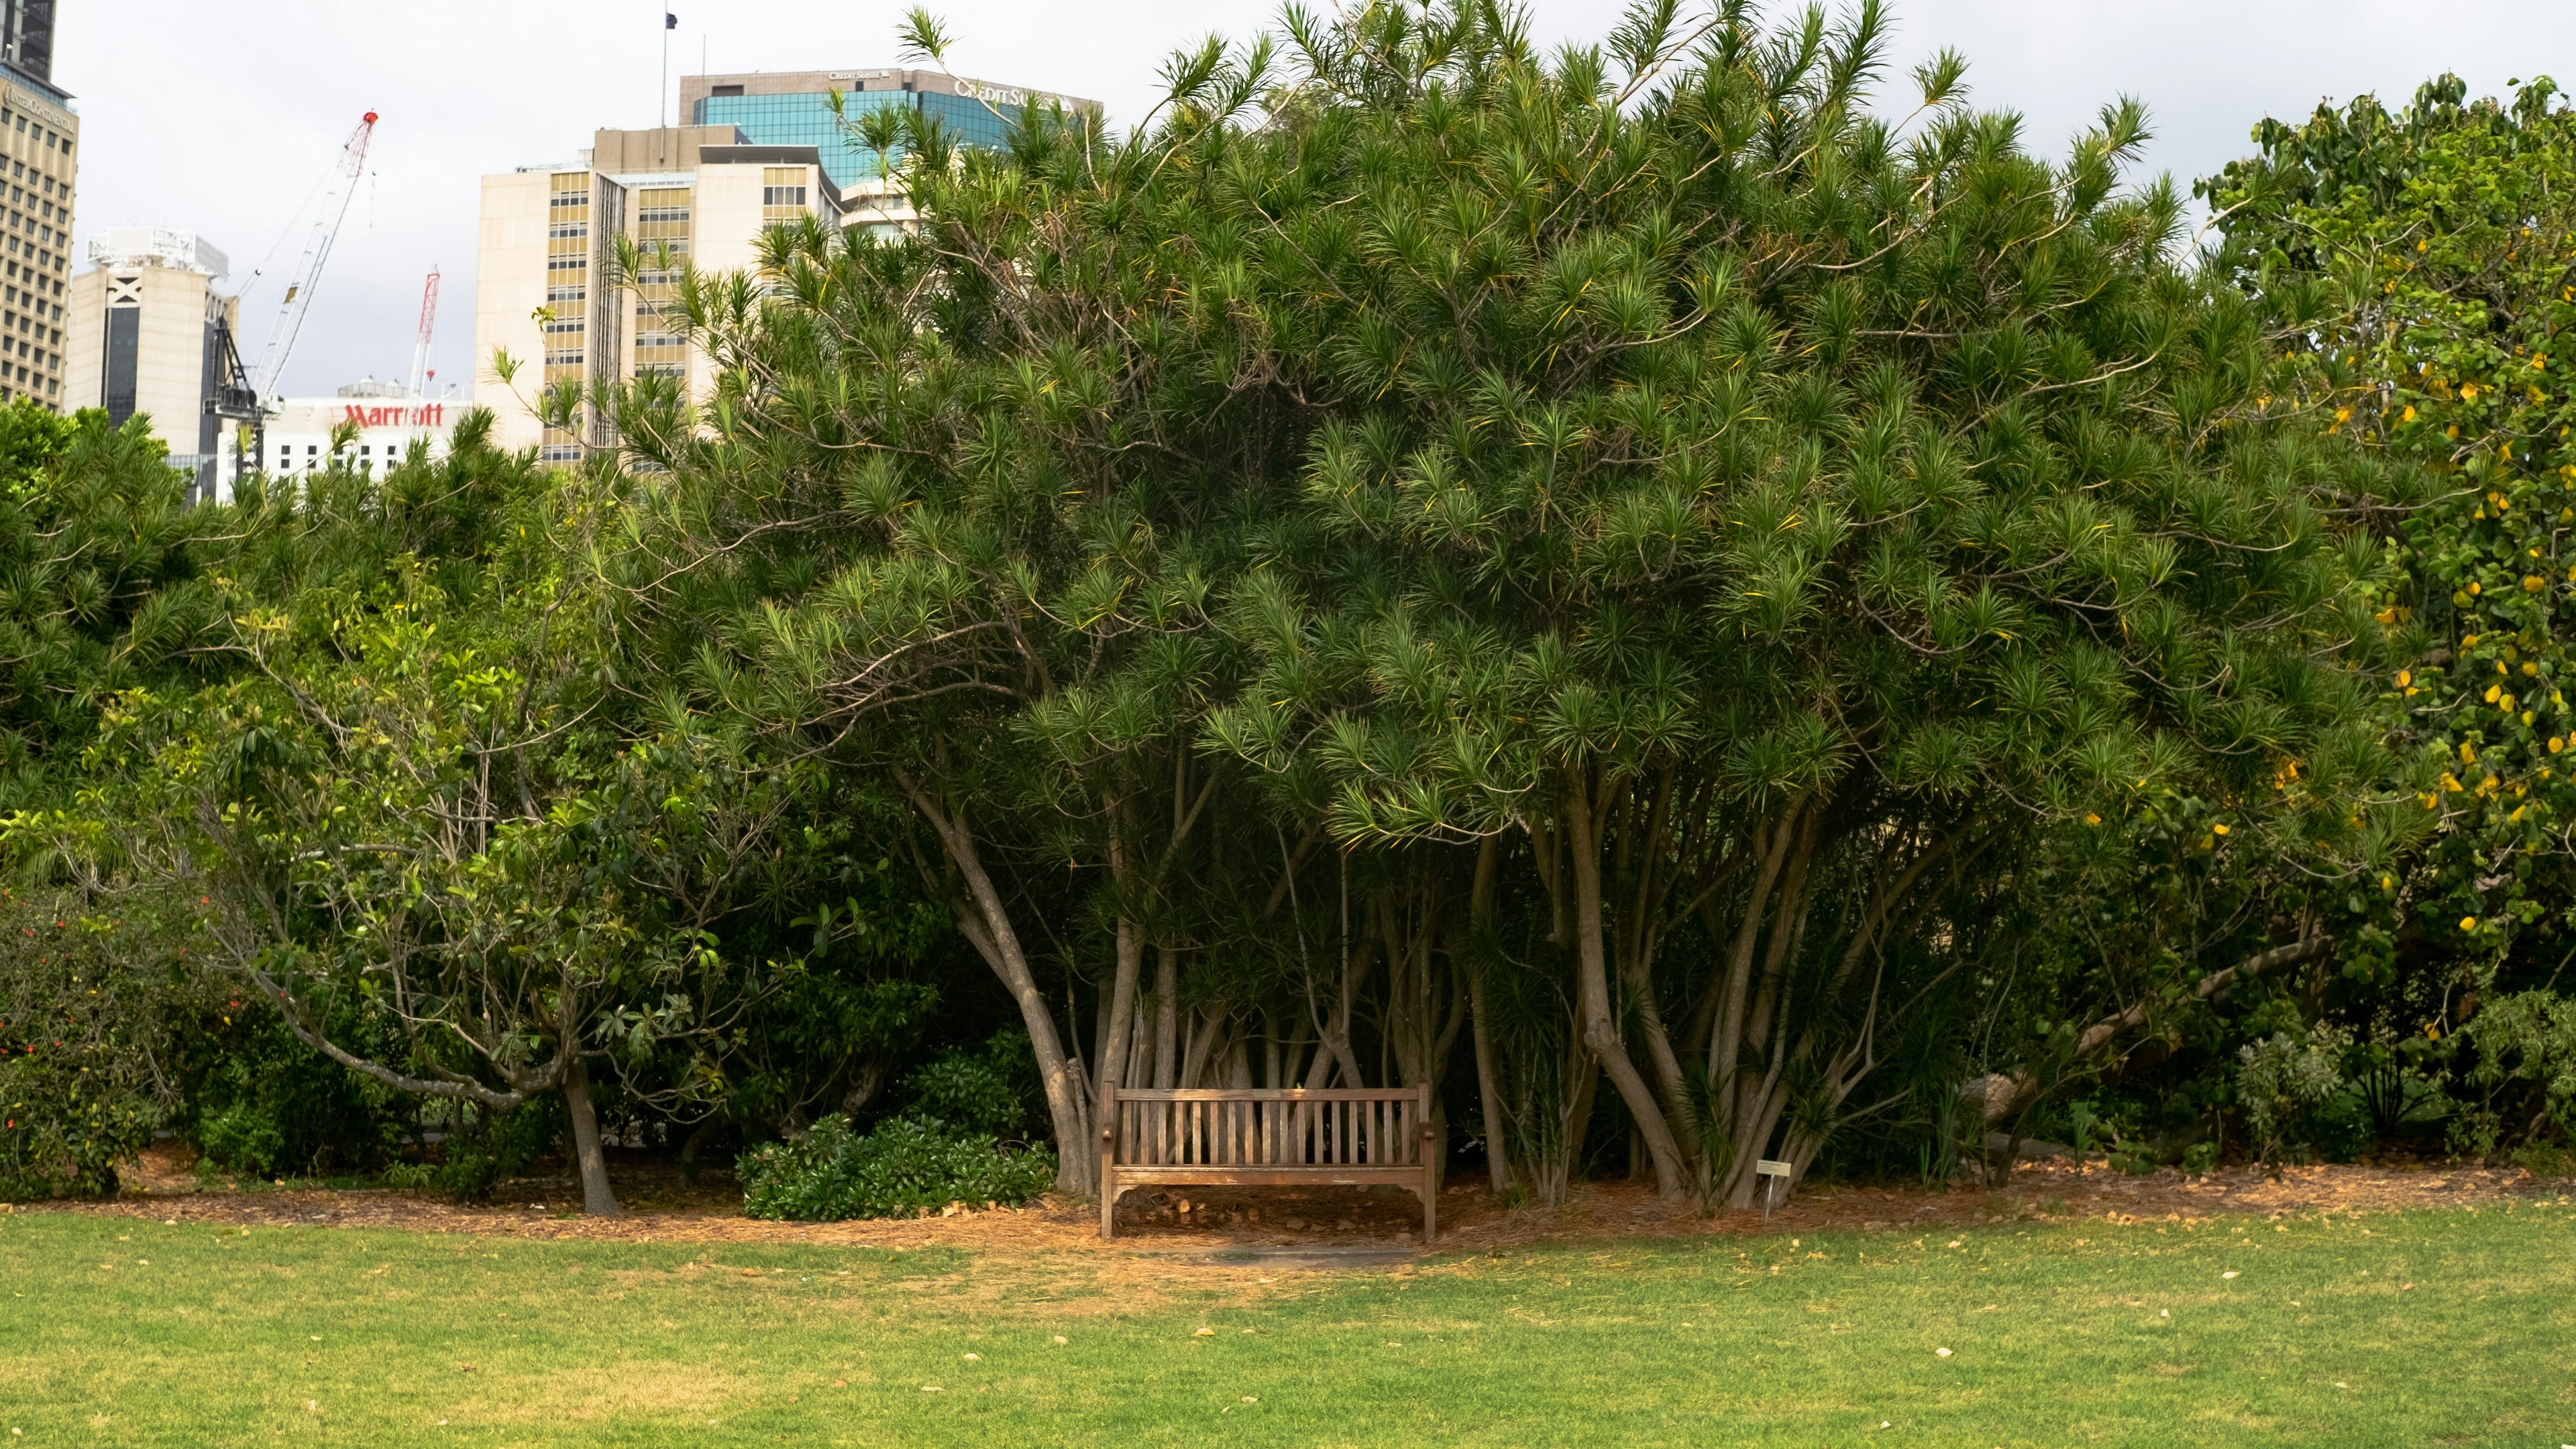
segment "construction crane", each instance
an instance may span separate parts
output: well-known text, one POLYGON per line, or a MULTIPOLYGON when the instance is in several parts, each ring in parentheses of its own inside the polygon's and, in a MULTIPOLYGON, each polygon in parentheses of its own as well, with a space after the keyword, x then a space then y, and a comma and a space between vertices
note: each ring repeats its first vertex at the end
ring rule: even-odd
POLYGON ((416 398, 423 397, 426 381, 435 374, 428 372, 427 365, 433 334, 440 287, 440 274, 435 264, 427 275, 423 294, 416 346, 409 382, 410 393, 416 398))
POLYGON ((263 402, 273 396, 310 305, 364 165, 378 114, 369 110, 347 140, 327 182, 311 237, 283 298, 276 323, 272 327, 254 384, 263 402))
MULTIPOLYGON (((256 375, 243 366, 229 327, 223 327, 220 342, 222 376, 205 404, 207 411, 236 424, 234 474, 236 479, 265 460, 265 420, 273 410, 273 394, 296 339, 364 164, 378 114, 369 110, 345 144, 327 179, 315 228, 284 298, 256 375)), ((204 501, 214 501, 217 495, 209 492, 204 501)))

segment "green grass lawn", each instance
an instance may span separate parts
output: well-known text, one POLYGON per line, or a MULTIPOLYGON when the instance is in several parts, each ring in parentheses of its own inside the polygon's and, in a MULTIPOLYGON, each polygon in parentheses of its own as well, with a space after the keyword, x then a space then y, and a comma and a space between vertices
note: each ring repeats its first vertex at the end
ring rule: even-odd
POLYGON ((1298 1274, 1257 1268, 1105 1273, 1099 1260, 814 1247, 547 1241, 340 1229, 224 1228, 38 1212, 0 1219, 0 1444, 669 1445, 1403 1444, 1950 1445, 2560 1445, 2576 1438, 2576 1208, 2528 1204, 2503 1210, 2274 1223, 1999 1225, 1966 1233, 1591 1243, 1431 1261, 1411 1273, 1298 1274))

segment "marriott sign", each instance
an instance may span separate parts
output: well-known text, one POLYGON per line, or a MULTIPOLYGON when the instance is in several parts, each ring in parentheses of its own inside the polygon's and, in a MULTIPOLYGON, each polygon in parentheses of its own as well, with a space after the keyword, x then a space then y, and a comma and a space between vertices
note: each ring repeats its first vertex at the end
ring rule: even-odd
POLYGON ((323 469, 330 464, 333 429, 354 425, 358 435, 342 449, 341 461, 362 471, 379 472, 404 457, 415 444, 426 446, 432 456, 444 455, 450 433, 467 404, 451 399, 421 398, 396 385, 365 381, 342 388, 336 397, 281 399, 266 425, 263 456, 258 465, 273 476, 323 469))

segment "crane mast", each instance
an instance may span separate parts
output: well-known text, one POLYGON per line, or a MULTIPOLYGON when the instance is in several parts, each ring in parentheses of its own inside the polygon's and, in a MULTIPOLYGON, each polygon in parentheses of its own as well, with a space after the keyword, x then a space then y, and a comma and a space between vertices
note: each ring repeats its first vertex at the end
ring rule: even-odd
POLYGON ((434 329, 440 286, 440 272, 434 265, 425 280, 416 346, 409 381, 409 392, 416 398, 422 397, 428 376, 427 365, 434 329))
MULTIPOLYGON (((239 425, 235 434, 234 478, 265 462, 265 420, 274 409, 274 393, 363 168, 378 114, 369 110, 344 145, 331 173, 314 229, 283 300, 256 373, 243 366, 228 329, 222 337, 222 377, 206 410, 239 425)), ((230 493, 228 484, 208 499, 230 493)))
POLYGON ((378 115, 369 110, 347 140, 332 173, 313 231, 285 294, 254 381, 263 402, 272 397, 297 338, 363 168, 378 115))

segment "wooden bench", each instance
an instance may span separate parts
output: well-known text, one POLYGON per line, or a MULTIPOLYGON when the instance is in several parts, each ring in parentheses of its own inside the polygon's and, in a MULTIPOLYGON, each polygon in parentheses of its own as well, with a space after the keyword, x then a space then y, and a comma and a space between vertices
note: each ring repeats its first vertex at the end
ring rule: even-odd
POLYGON ((1406 1089, 1105 1089, 1101 1132, 1100 1229, 1103 1239, 1112 1238, 1115 1201, 1127 1188, 1153 1185, 1236 1186, 1400 1186, 1415 1192, 1422 1206, 1424 1244, 1435 1239, 1438 1158, 1430 1119, 1431 1089, 1427 1084, 1406 1089))

